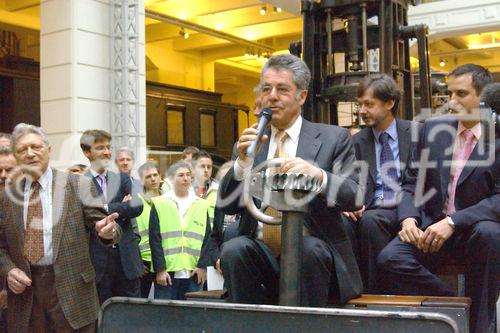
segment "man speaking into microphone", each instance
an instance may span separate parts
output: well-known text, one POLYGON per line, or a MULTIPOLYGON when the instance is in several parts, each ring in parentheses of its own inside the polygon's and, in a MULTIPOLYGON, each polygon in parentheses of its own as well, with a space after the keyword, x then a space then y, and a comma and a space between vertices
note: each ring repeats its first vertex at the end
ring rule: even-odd
POLYGON ((242 214, 238 237, 224 243, 221 254, 221 265, 228 294, 228 300, 236 303, 277 304, 279 287, 279 263, 270 250, 257 236, 258 223, 239 202, 239 196, 232 193, 242 189, 241 183, 250 173, 252 168, 267 160, 283 157, 284 162, 279 168, 279 173, 300 173, 315 177, 321 181, 321 192, 309 204, 309 211, 304 222, 303 257, 301 272, 301 306, 325 306, 330 298, 343 303, 361 294, 362 284, 351 246, 341 221, 341 212, 359 209, 354 200, 359 189, 357 177, 348 175, 348 170, 356 160, 348 131, 340 127, 310 122, 301 117, 301 108, 305 101, 311 76, 306 64, 298 57, 287 54, 272 56, 262 68, 259 90, 263 108, 269 108, 272 114, 271 125, 260 139, 253 159, 248 156, 247 151, 259 134, 256 124, 244 130, 237 143, 238 156, 234 165, 223 179, 219 190, 221 203, 225 214, 242 214))

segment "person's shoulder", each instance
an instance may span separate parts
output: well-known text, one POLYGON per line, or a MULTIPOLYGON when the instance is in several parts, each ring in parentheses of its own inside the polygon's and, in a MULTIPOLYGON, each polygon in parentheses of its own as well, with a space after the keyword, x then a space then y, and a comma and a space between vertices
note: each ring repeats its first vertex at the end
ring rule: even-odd
POLYGON ((315 131, 317 133, 324 135, 332 136, 336 136, 349 135, 349 134, 348 130, 342 127, 335 125, 328 124, 322 123, 316 123, 308 121, 304 119, 304 125, 305 123, 307 129, 311 129, 315 131))

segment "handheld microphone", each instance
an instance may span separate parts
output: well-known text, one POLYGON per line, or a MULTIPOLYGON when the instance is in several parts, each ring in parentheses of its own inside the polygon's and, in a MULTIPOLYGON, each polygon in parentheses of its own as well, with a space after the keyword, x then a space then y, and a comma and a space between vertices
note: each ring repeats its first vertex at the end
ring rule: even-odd
POLYGON ((257 129, 258 133, 256 138, 254 142, 253 141, 247 150, 247 156, 252 159, 255 157, 257 145, 260 141, 264 133, 264 131, 269 122, 271 121, 272 117, 272 113, 270 109, 268 108, 263 108, 260 114, 259 115, 259 119, 257 129))

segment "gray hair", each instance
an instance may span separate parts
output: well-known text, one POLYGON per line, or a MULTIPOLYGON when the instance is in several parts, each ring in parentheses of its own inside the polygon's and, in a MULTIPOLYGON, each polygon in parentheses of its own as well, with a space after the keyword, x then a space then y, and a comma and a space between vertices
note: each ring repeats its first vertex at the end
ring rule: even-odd
POLYGON ((311 74, 309 69, 303 60, 291 54, 279 54, 271 57, 265 64, 262 69, 261 76, 261 82, 258 88, 261 88, 263 82, 263 78, 266 71, 272 68, 279 71, 283 70, 287 70, 291 72, 293 77, 293 81, 299 90, 307 90, 311 79, 311 74))
POLYGON ((10 147, 8 146, 0 146, 0 156, 5 156, 12 155, 12 151, 10 147))
POLYGON ((11 148, 14 153, 15 151, 15 147, 19 139, 25 135, 30 134, 35 134, 41 137, 44 143, 48 145, 49 145, 49 143, 47 135, 45 131, 40 127, 35 126, 30 124, 22 123, 18 123, 20 124, 16 125, 12 133, 11 138, 11 148))
POLYGON ((128 155, 133 159, 131 160, 135 160, 135 156, 134 151, 130 149, 131 148, 125 146, 121 148, 117 151, 116 158, 122 153, 124 153, 128 155))
POLYGON ((155 170, 159 171, 158 165, 156 161, 147 161, 138 168, 138 173, 141 179, 142 179, 144 175, 147 171, 151 169, 157 169, 155 170))

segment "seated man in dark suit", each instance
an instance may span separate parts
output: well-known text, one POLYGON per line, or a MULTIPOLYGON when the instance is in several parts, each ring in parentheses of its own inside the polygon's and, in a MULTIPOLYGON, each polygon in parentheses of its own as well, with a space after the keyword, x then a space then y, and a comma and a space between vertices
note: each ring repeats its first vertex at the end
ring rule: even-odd
POLYGON ((90 250, 93 263, 96 273, 96 283, 100 303, 113 296, 140 297, 140 278, 144 271, 138 244, 139 240, 134 231, 134 226, 131 219, 140 215, 143 208, 142 201, 134 194, 131 178, 128 174, 123 173, 117 174, 108 170, 111 158, 110 134, 101 130, 87 130, 82 135, 80 142, 81 149, 90 162, 90 167, 85 175, 92 178, 96 186, 105 199, 107 208, 110 213, 117 212, 120 216, 117 222, 122 227, 123 235, 117 246, 109 247, 102 246, 95 237, 90 237, 90 250))
POLYGON ((301 108, 306 99, 310 76, 309 70, 304 62, 293 55, 281 54, 270 58, 262 70, 260 88, 263 106, 272 109, 271 128, 267 130, 254 162, 247 156, 246 151, 257 135, 256 125, 244 130, 237 143, 238 155, 234 167, 229 170, 219 188, 221 201, 231 201, 222 206, 225 214, 241 213, 239 236, 223 243, 220 262, 228 292, 229 301, 243 303, 276 303, 278 298, 279 263, 267 246, 255 237, 258 224, 245 208, 239 205, 239 196, 232 200, 228 199, 239 186, 254 166, 274 157, 284 157, 285 161, 278 170, 283 173, 302 173, 315 177, 321 181, 323 191, 309 203, 309 211, 304 222, 303 256, 301 286, 301 305, 312 306, 325 306, 330 296, 343 303, 359 295, 362 289, 361 280, 350 242, 345 232, 341 217, 341 210, 351 211, 360 208, 354 203, 359 188, 356 177, 347 175, 347 170, 355 161, 354 151, 348 131, 339 127, 309 122, 301 117, 301 108))
POLYGON ((367 163, 369 171, 366 186, 364 206, 358 211, 345 213, 347 228, 350 233, 360 269, 365 293, 374 294, 379 293, 376 271, 376 258, 379 253, 399 231, 399 225, 395 208, 397 188, 401 180, 401 176, 409 162, 410 150, 413 146, 411 137, 413 125, 416 129, 416 124, 406 120, 396 119, 400 95, 398 88, 394 79, 385 74, 374 74, 363 79, 358 86, 358 100, 360 107, 359 112, 367 127, 353 136, 353 141, 357 160, 367 163))
POLYGON ((500 273, 500 147, 485 119, 480 119, 480 95, 483 87, 492 81, 492 74, 481 66, 467 64, 458 67, 450 73, 448 80, 450 115, 429 119, 423 125, 415 155, 403 178, 403 197, 398 209, 398 217, 402 227, 398 237, 392 240, 380 253, 377 262, 384 274, 385 292, 394 294, 450 296, 456 294, 433 273, 435 268, 451 257, 466 265, 466 295, 472 298, 470 317, 471 333, 493 332, 494 307, 499 295, 500 273))

